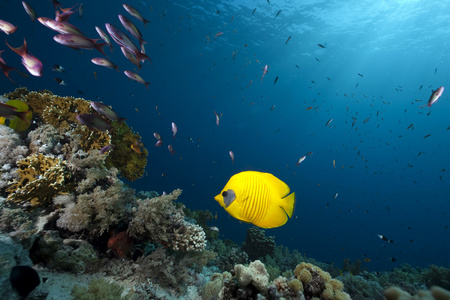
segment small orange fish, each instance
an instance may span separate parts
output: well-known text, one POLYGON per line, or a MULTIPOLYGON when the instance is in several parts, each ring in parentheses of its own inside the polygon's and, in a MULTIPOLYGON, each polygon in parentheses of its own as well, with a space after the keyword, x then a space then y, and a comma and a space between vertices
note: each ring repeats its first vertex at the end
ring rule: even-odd
POLYGON ((142 152, 138 145, 134 144, 133 144, 130 146, 132 150, 139 154, 143 153, 142 152))
POLYGON ((306 110, 310 110, 314 107, 311 106, 309 107, 307 107, 306 110))
POLYGON ((333 167, 336 168, 336 163, 334 159, 333 162, 333 167))
POLYGON ((372 260, 369 258, 365 258, 364 261, 366 262, 370 262, 372 260))

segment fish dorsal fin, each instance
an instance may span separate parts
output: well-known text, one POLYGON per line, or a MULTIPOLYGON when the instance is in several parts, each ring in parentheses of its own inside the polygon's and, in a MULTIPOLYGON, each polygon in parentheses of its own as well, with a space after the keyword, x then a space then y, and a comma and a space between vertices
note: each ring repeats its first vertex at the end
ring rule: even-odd
POLYGON ((268 184, 269 185, 271 189, 275 194, 281 198, 285 197, 289 194, 290 190, 289 186, 285 183, 273 175, 269 173, 260 173, 267 185, 268 184))

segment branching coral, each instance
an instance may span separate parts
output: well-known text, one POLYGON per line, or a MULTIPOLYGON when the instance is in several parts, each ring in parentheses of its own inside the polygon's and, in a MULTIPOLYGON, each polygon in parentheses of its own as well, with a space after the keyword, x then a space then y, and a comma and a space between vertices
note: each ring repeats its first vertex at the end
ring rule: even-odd
POLYGON ((0 143, 1 147, 0 156, 0 188, 5 188, 12 179, 17 178, 17 172, 16 162, 26 157, 28 150, 27 146, 24 146, 17 133, 12 129, 6 126, 0 126, 0 143))
POLYGON ((66 201, 60 199, 56 204, 64 205, 64 211, 57 221, 57 226, 61 228, 67 229, 73 232, 77 232, 86 229, 92 234, 100 235, 109 229, 110 226, 115 225, 125 220, 129 217, 129 212, 126 211, 131 209, 130 205, 134 199, 134 190, 125 188, 121 181, 117 181, 105 189, 101 186, 96 186, 92 192, 88 192, 78 195, 75 202, 70 199, 66 201))
POLYGON ((67 181, 71 176, 66 166, 65 161, 50 156, 46 156, 42 154, 36 154, 18 161, 17 164, 19 168, 18 171, 19 177, 6 191, 10 193, 7 199, 16 202, 28 202, 33 206, 46 204, 50 203, 52 198, 57 195, 66 193, 72 189, 72 185, 67 181))
POLYGON ((173 201, 177 199, 181 193, 181 190, 176 190, 170 194, 150 199, 141 200, 137 200, 137 207, 133 208, 133 217, 129 225, 128 234, 140 240, 149 240, 160 243, 175 250, 186 251, 202 251, 206 246, 206 237, 204 232, 200 226, 188 222, 184 220, 184 215, 182 207, 175 207, 173 201))

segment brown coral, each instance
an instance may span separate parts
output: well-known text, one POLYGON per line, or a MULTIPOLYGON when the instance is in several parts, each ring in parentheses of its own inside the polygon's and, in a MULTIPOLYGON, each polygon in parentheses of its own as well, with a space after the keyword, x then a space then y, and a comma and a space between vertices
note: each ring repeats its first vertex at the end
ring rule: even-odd
POLYGON ((18 161, 18 173, 19 177, 6 191, 10 193, 7 199, 16 202, 29 202, 32 206, 41 205, 46 203, 50 203, 53 197, 60 194, 65 194, 73 187, 68 181, 71 176, 67 169, 66 162, 54 157, 39 154, 30 156, 18 161))

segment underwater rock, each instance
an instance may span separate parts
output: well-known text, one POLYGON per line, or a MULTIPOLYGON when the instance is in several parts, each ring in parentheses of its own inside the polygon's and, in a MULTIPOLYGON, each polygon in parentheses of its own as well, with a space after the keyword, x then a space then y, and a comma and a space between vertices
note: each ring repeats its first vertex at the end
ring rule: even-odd
POLYGON ((65 239, 63 240, 59 235, 57 231, 47 231, 39 238, 38 238, 30 251, 30 255, 35 263, 43 263, 47 268, 55 270, 72 272, 75 273, 82 273, 94 268, 98 258, 93 246, 83 240, 65 239))
POLYGON ((20 265, 32 265, 32 262, 28 255, 28 253, 21 245, 16 243, 7 235, 1 234, 0 237, 0 299, 17 299, 10 295, 14 295, 10 281, 10 273, 13 267, 20 265))
POLYGON ((17 291, 19 295, 23 297, 27 297, 40 283, 40 279, 38 273, 32 268, 28 266, 14 266, 11 271, 10 276, 10 281, 13 288, 17 291))

